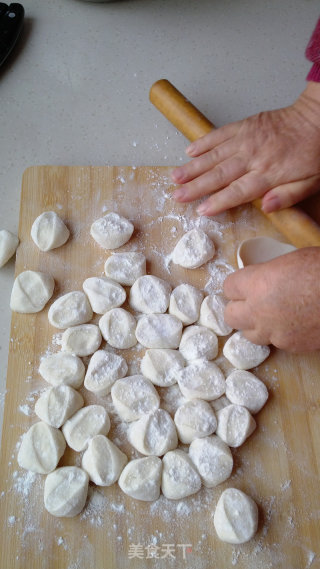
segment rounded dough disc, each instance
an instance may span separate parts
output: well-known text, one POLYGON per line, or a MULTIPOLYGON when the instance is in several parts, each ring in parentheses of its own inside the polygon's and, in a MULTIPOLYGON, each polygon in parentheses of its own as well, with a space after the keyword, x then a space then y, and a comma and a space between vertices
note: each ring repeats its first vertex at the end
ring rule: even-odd
POLYGON ((168 308, 171 290, 170 284, 163 280, 152 275, 145 275, 138 278, 130 289, 129 304, 133 310, 147 314, 154 313, 164 313, 168 308))
POLYGON ((243 444, 248 437, 252 434, 256 427, 256 422, 247 409, 243 406, 231 404, 218 411, 217 412, 217 417, 218 423, 216 431, 217 435, 227 444, 231 447, 238 447, 243 444))
POLYGON ((226 395, 230 401, 232 403, 246 407, 250 412, 254 414, 261 410, 268 398, 268 390, 264 383, 256 377, 253 373, 243 370, 233 370, 227 378, 226 381, 226 395))
POLYGON ((217 399, 225 393, 225 381, 223 373, 215 363, 200 359, 194 361, 180 371, 177 375, 178 384, 183 395, 188 399, 203 399, 209 401, 217 399))
POLYGON ((110 393, 112 386, 116 380, 125 376, 127 372, 128 368, 126 361, 122 356, 103 350, 99 350, 95 352, 90 360, 86 373, 84 385, 88 390, 100 396, 104 396, 110 393))
POLYGON ((225 323, 224 316, 224 312, 227 302, 221 295, 217 294, 209 294, 203 301, 200 309, 200 313, 199 324, 208 328, 212 330, 216 334, 220 336, 224 336, 229 334, 232 332, 232 328, 225 323))
POLYGON ((72 291, 58 298, 50 307, 48 314, 48 318, 51 325, 60 329, 65 329, 74 326, 87 323, 92 319, 93 313, 87 297, 83 291, 72 291))
POLYGON ((33 223, 31 230, 31 237, 40 250, 46 252, 61 246, 68 240, 70 233, 67 227, 58 215, 52 211, 47 211, 38 216, 33 223))
POLYGON ((169 313, 180 319, 184 325, 188 325, 192 324, 198 320, 199 316, 201 303, 203 299, 203 292, 199 290, 195 287, 189 284, 184 283, 179 285, 172 291, 170 299, 169 309, 169 313))
POLYGON ((112 347, 120 349, 127 349, 133 347, 138 342, 135 334, 136 328, 136 321, 133 315, 127 311, 121 308, 116 308, 109 311, 100 318, 99 323, 99 327, 103 337, 112 347))
POLYGON ((63 426, 62 430, 68 445, 74 450, 80 452, 86 449, 90 439, 99 434, 107 435, 110 429, 110 420, 106 409, 100 405, 89 405, 77 411, 63 426))
POLYGON ((115 249, 120 247, 126 243, 131 238, 134 228, 133 224, 125 218, 114 212, 109 212, 103 217, 93 222, 90 230, 90 234, 99 245, 106 249, 115 249))
POLYGON ((247 370, 255 367, 259 365, 269 356, 270 352, 269 346, 258 345, 251 342, 244 337, 241 331, 237 331, 226 342, 223 349, 223 354, 233 366, 239 369, 247 370))
POLYGON ((112 309, 120 306, 126 301, 126 293, 123 287, 115 281, 106 277, 90 277, 83 282, 83 289, 89 299, 93 312, 99 314, 103 314, 112 309))
POLYGON ((192 461, 195 465, 201 477, 203 484, 209 488, 214 487, 228 479, 231 475, 233 467, 233 458, 229 448, 217 435, 212 435, 208 437, 196 439, 190 443, 189 454, 192 461))
POLYGON ((167 452, 176 448, 178 444, 177 434, 174 422, 168 412, 163 409, 157 409, 157 410, 142 417, 137 421, 131 423, 128 432, 128 439, 132 446, 142 454, 149 455, 162 456, 167 452))
POLYGON ((44 504, 47 511, 52 515, 59 517, 73 517, 80 513, 83 508, 84 508, 88 492, 88 487, 89 479, 88 474, 78 467, 72 466, 68 466, 59 468, 47 476, 44 488, 44 504))
POLYGON ((146 256, 139 252, 122 252, 120 253, 113 253, 106 261, 104 268, 106 276, 118 282, 123 285, 132 286, 137 279, 146 274, 146 256))
POLYGON ((14 234, 7 230, 3 229, 4 230, 0 230, 0 268, 4 266, 10 259, 14 254, 17 248, 19 243, 19 239, 14 234))
POLYGON ((75 390, 69 386, 65 385, 60 385, 51 388, 42 393, 35 405, 35 411, 39 418, 51 426, 57 428, 61 427, 65 422, 69 418, 84 405, 83 396, 75 390))
POLYGON ((119 478, 119 485, 123 492, 133 498, 144 501, 153 501, 158 499, 160 495, 160 490, 162 466, 162 460, 155 456, 150 456, 132 460, 125 466, 119 478))
POLYGON ((214 359, 218 353, 218 340, 216 334, 211 330, 203 326, 194 325, 186 328, 183 333, 179 347, 179 350, 186 360, 196 360, 202 358, 209 360, 214 359))
POLYGON ((159 408, 160 398, 153 384, 146 378, 141 375, 133 375, 117 380, 111 388, 111 393, 113 404, 118 414, 122 420, 129 422, 137 420, 144 415, 152 412, 159 408))
POLYGON ((181 339, 182 329, 182 324, 180 320, 174 316, 167 314, 149 314, 141 317, 138 322, 136 330, 136 338, 142 345, 148 348, 165 348, 174 349, 178 347, 181 339))
POLYGON ((195 228, 189 231, 179 240, 174 249, 172 255, 172 261, 177 264, 185 268, 193 269, 199 267, 211 259, 215 253, 215 247, 212 241, 203 230, 195 228))
POLYGON ((102 341, 101 333, 98 326, 91 324, 81 324, 83 325, 74 326, 66 329, 62 336, 62 342, 61 346, 63 351, 66 351, 82 357, 91 355, 97 351, 102 341))
POLYGON ((47 474, 55 469, 66 448, 66 442, 60 430, 52 427, 41 421, 39 421, 31 426, 29 430, 24 434, 17 458, 19 466, 36 473, 47 474))
POLYGON ((233 488, 227 488, 221 495, 217 504, 214 516, 214 525, 218 536, 222 541, 233 544, 241 544, 250 540, 256 533, 258 526, 258 509, 256 504, 252 498, 240 490, 233 488))
POLYGON ((165 497, 169 499, 182 499, 199 491, 201 487, 201 479, 194 465, 190 459, 187 453, 179 449, 167 452, 162 459, 163 464, 161 488, 165 497))
POLYGON ((165 387, 171 386, 177 382, 177 374, 185 365, 185 361, 182 355, 177 350, 169 349, 148 349, 141 361, 141 371, 144 376, 151 380, 154 385, 165 387))
POLYGON ((87 449, 84 453, 82 459, 82 468, 88 473, 90 480, 99 486, 109 486, 115 483, 118 479, 120 474, 128 460, 126 455, 113 443, 106 437, 102 435, 97 435, 90 440, 87 449))
POLYGON ((194 399, 183 403, 176 411, 174 418, 179 438, 182 443, 187 444, 191 443, 195 439, 205 437, 212 434, 216 430, 217 422, 215 414, 210 404, 204 400, 194 399))
POLYGON ((12 311, 20 313, 36 313, 41 311, 53 294, 54 288, 54 279, 50 274, 28 270, 19 274, 16 278, 13 285, 10 302, 10 307, 12 311))
POLYGON ((55 386, 58 385, 68 385, 76 389, 82 385, 85 373, 85 367, 81 359, 73 354, 71 354, 64 352, 58 352, 42 359, 39 368, 40 375, 49 383, 55 386))

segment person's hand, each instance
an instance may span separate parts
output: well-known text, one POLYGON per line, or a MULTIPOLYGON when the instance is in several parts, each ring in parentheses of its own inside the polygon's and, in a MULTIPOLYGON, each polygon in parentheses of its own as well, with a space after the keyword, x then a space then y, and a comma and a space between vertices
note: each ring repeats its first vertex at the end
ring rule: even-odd
POLYGON ((257 344, 272 344, 281 349, 296 352, 320 349, 320 248, 312 247, 298 250, 264 263, 248 266, 233 273, 224 280, 224 295, 230 301, 227 305, 225 311, 225 321, 235 329, 241 329, 247 339, 257 344))
POLYGON ((211 194, 198 208, 198 213, 202 215, 215 215, 232 207, 263 197, 263 209, 266 213, 291 206, 320 189, 320 83, 309 82, 305 90, 293 105, 282 109, 260 113, 241 121, 230 124, 215 130, 194 142, 187 149, 188 156, 195 158, 188 163, 174 170, 172 176, 174 182, 181 185, 172 195, 177 202, 190 202, 211 194))

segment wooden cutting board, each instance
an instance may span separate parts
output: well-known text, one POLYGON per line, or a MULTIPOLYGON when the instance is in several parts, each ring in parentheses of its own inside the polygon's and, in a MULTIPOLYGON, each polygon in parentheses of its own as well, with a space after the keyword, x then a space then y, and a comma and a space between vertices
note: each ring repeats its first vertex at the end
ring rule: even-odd
MULTIPOLYGON (((267 568, 314 569, 320 567, 320 519, 319 467, 320 447, 320 354, 292 355, 273 350, 272 356, 255 371, 269 388, 270 397, 266 407, 256 416, 258 428, 243 446, 233 452, 235 465, 231 479, 211 490, 202 489, 196 496, 180 501, 169 501, 163 498, 153 504, 136 501, 122 494, 116 484, 109 488, 90 487, 89 503, 83 513, 71 520, 51 517, 43 508, 43 476, 29 474, 19 468, 16 458, 19 438, 37 419, 32 409, 39 393, 47 386, 38 373, 40 356, 59 350, 60 332, 48 325, 47 308, 37 315, 12 314, 12 322, 1 458, 0 497, 1 519, 1 565, 5 568, 77 569, 189 567, 193 569, 218 568, 267 568), (221 491, 232 485, 250 494, 258 503, 260 515, 259 531, 253 541, 241 546, 226 545, 217 539, 213 525, 213 513, 221 491)), ((19 232, 21 243, 17 252, 16 275, 26 269, 48 271, 54 276, 56 284, 53 300, 67 291, 80 289, 86 277, 102 274, 107 253, 89 238, 90 223, 111 208, 133 221, 135 230, 132 240, 122 249, 145 251, 148 261, 148 272, 164 278, 174 286, 181 282, 189 282, 209 291, 220 290, 223 278, 235 264, 236 247, 240 240, 257 234, 282 238, 263 216, 249 205, 207 221, 205 228, 217 244, 216 261, 205 268, 187 271, 171 265, 169 256, 178 238, 198 222, 194 205, 176 205, 170 197, 170 167, 57 167, 45 166, 29 168, 23 176, 19 232), (71 229, 71 238, 65 246, 48 253, 41 253, 31 241, 30 231, 33 220, 44 210, 55 210, 71 229)), ((112 415, 111 437, 130 457, 135 455, 126 441, 124 426, 112 415)), ((132 372, 137 371, 143 351, 137 349, 125 352, 132 372)), ((173 410, 178 401, 174 391, 161 390, 163 406, 173 410)), ((60 464, 80 464, 80 455, 67 451, 60 464)), ((86 402, 98 401, 82 389, 86 402)), ((111 397, 98 400, 109 409, 111 397)), ((219 361, 225 371, 228 367, 220 356, 219 361)))

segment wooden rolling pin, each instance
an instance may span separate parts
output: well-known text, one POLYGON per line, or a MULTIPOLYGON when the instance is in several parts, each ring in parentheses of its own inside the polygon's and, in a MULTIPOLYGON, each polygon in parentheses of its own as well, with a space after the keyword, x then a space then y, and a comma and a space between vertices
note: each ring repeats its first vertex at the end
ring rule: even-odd
MULTIPOLYGON (((161 79, 152 85, 150 92, 150 100, 166 117, 169 121, 191 141, 195 140, 211 131, 215 125, 211 122, 166 79, 161 79)), ((266 213, 262 212, 285 237, 294 245, 298 248, 312 246, 320 246, 320 227, 307 214, 297 207, 291 207, 270 213, 266 213)), ((253 200, 253 204, 261 211, 261 199, 253 200)))

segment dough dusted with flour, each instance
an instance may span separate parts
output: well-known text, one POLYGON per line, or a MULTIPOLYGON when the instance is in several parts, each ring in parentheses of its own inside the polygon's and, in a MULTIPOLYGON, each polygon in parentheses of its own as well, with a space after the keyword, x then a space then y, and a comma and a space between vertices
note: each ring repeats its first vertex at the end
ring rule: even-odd
POLYGON ((158 499, 160 495, 160 491, 162 467, 162 460, 155 456, 150 456, 132 460, 125 466, 119 478, 118 484, 123 492, 133 498, 144 501, 154 501, 158 499))
POLYGON ((172 261, 177 264, 185 268, 192 269, 199 267, 211 259, 215 253, 215 248, 214 244, 205 232, 201 229, 196 228, 189 231, 179 240, 174 249, 172 255, 172 261))
POLYGON ((13 285, 10 302, 10 307, 12 311, 20 313, 36 313, 41 311, 53 294, 55 284, 52 276, 46 273, 28 270, 19 274, 16 278, 13 285))
POLYGON ((218 340, 216 334, 211 330, 203 326, 193 325, 186 328, 183 332, 179 348, 179 350, 185 359, 190 361, 202 358, 209 360, 214 359, 218 353, 218 340))
POLYGON ((226 323, 224 319, 224 313, 227 302, 222 295, 216 294, 209 294, 203 301, 201 305, 200 312, 199 324, 206 327, 210 329, 219 336, 226 336, 232 332, 232 328, 228 325, 226 323))
POLYGON ((48 313, 48 318, 51 325, 60 329, 65 329, 74 326, 87 323, 92 319, 93 313, 87 297, 82 291, 73 291, 68 293, 67 293, 57 299, 50 307, 48 313))
POLYGON ((132 286, 138 278, 146 274, 146 258, 144 254, 139 252, 118 252, 112 254, 105 263, 104 269, 106 276, 118 282, 123 285, 132 286))
POLYGON ((229 448, 217 435, 212 435, 208 437, 196 439, 191 442, 189 449, 189 456, 196 467, 201 477, 203 483, 206 487, 210 488, 214 487, 228 479, 231 475, 233 467, 233 458, 229 448))
POLYGON ((112 386, 116 380, 124 377, 128 371, 128 367, 126 361, 122 356, 103 350, 98 350, 93 355, 90 360, 85 377, 84 386, 90 391, 100 396, 104 396, 110 393, 112 386))
POLYGON ((0 268, 4 266, 10 259, 15 253, 19 243, 18 237, 9 231, 4 229, 0 231, 0 268))
POLYGON ((120 308, 116 308, 109 311, 100 318, 99 325, 103 338, 114 348, 123 349, 127 349, 133 347, 138 342, 135 334, 136 330, 136 320, 132 314, 124 309, 120 308))
POLYGON ((199 316, 201 303, 203 299, 203 292, 189 284, 184 283, 177 286, 172 292, 170 298, 169 313, 180 319, 184 325, 188 325, 192 324, 198 320, 199 316))
POLYGON ((24 434, 17 458, 19 466, 30 471, 42 474, 46 474, 53 471, 56 467, 65 450, 66 446, 64 437, 59 429, 54 428, 42 421, 39 421, 31 426, 28 431, 24 434))
POLYGON ((47 211, 38 216, 33 223, 31 230, 31 236, 34 242, 40 250, 46 252, 59 247, 66 243, 70 234, 69 230, 59 216, 53 211, 47 211))
POLYGON ((152 275, 145 275, 138 278, 130 289, 129 304, 133 310, 147 314, 154 313, 164 313, 168 308, 171 290, 171 285, 162 279, 152 275))
POLYGON ((87 498, 89 478, 87 473, 80 468, 73 466, 65 466, 57 469, 46 477, 44 489, 44 504, 47 511, 52 515, 59 517, 73 517, 80 513, 84 507, 87 498))
POLYGON ((177 375, 178 384, 183 395, 188 399, 203 399, 209 401, 217 399, 225 393, 225 381, 223 373, 220 369, 214 362, 210 362, 206 360, 200 359, 194 361, 181 370, 177 375))
POLYGON ((218 423, 216 433, 229 447, 240 447, 256 428, 256 422, 247 409, 243 406, 231 404, 218 411, 217 412, 217 417, 218 423))
POLYGON ((177 374, 185 365, 185 361, 182 355, 177 350, 169 349, 148 349, 141 361, 141 371, 144 376, 151 380, 154 385, 165 387, 171 386, 177 382, 177 374))
POLYGON ((201 487, 201 479, 195 467, 187 453, 178 449, 169 452, 165 454, 162 461, 163 465, 161 488, 165 497, 169 499, 182 499, 199 491, 201 487))
POLYGON ((246 339, 240 330, 231 336, 224 345, 223 352, 224 355, 233 366, 239 369, 246 370, 253 368, 259 365, 269 356, 270 352, 269 346, 255 344, 246 339))
POLYGON ((178 444, 178 439, 175 425, 169 413, 163 409, 157 409, 157 410, 142 417, 137 421, 131 423, 128 432, 128 439, 132 446, 142 454, 149 455, 162 456, 167 452, 176 448, 178 444))
POLYGON ((253 414, 254 414, 261 410, 268 398, 268 390, 264 383, 257 378, 253 373, 243 370, 233 370, 226 380, 226 395, 231 403, 244 406, 253 414))
POLYGON ((120 306, 126 301, 126 293, 124 289, 120 284, 113 280, 105 277, 90 277, 85 280, 83 284, 83 289, 89 299, 93 312, 99 314, 103 314, 112 309, 120 306))
POLYGON ((101 333, 99 327, 93 324, 81 324, 81 325, 69 327, 64 332, 62 336, 62 342, 61 346, 63 351, 66 351, 82 357, 91 355, 98 350, 102 341, 101 333))
POLYGON ((105 408, 100 405, 89 405, 77 411, 63 426, 62 430, 68 445, 74 450, 80 452, 86 449, 90 439, 99 434, 107 435, 110 429, 110 421, 109 416, 105 408))
POLYGON ((42 359, 39 368, 39 373, 46 381, 54 386, 67 385, 76 389, 82 385, 85 373, 85 367, 81 359, 73 354, 58 352, 42 359))
POLYGON ((111 388, 111 394, 113 403, 116 411, 122 420, 128 422, 135 421, 144 415, 152 412, 159 408, 160 398, 152 383, 146 378, 141 375, 133 375, 117 380, 111 388))
POLYGON ((131 238, 134 228, 132 223, 122 216, 114 212, 109 212, 104 216, 91 224, 90 234, 100 246, 106 249, 116 249, 122 246, 131 238))
POLYGON ((137 324, 136 331, 136 338, 142 345, 148 348, 162 348, 173 349, 178 348, 181 339, 182 329, 182 324, 180 320, 174 316, 167 314, 148 314, 150 315, 145 315, 140 318, 137 324))
POLYGON ((88 473, 90 480, 99 486, 109 486, 115 483, 118 479, 122 471, 128 460, 126 455, 113 443, 106 437, 102 435, 97 435, 90 440, 87 449, 84 453, 82 459, 82 469, 88 473))
POLYGON ((215 414, 210 404, 204 400, 194 399, 195 400, 190 400, 181 405, 176 411, 174 419, 180 441, 185 444, 190 444, 195 438, 202 438, 212 434, 216 430, 217 422, 215 414))
POLYGON ((50 426, 57 428, 61 427, 68 419, 84 405, 83 396, 75 390, 69 386, 65 385, 61 385, 51 388, 42 393, 35 405, 35 411, 39 418, 50 426))
POLYGON ((214 516, 214 525, 219 539, 225 542, 233 544, 241 544, 250 540, 256 533, 258 526, 258 509, 256 504, 252 498, 240 490, 233 488, 227 488, 221 495, 217 504, 214 516))

